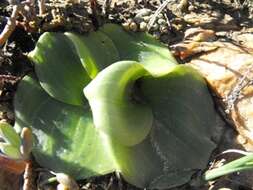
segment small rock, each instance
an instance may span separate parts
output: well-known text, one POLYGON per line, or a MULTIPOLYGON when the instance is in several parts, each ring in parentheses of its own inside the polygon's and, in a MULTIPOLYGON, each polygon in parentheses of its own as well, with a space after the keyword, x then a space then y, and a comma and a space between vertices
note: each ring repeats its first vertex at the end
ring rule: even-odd
POLYGON ((130 24, 127 22, 123 23, 122 22, 122 27, 127 31, 131 30, 130 29, 130 24))
POLYGON ((157 23, 160 25, 162 25, 166 24, 166 21, 163 19, 158 19, 157 23))
POLYGON ((135 32, 137 31, 138 27, 136 23, 135 22, 131 22, 129 26, 131 28, 129 29, 135 32))
POLYGON ((144 16, 143 19, 143 21, 148 22, 149 22, 149 21, 151 18, 151 16, 144 16))
POLYGON ((147 29, 147 23, 145 22, 141 22, 139 28, 140 26, 140 31, 146 31, 147 29))
POLYGON ((161 32, 164 33, 168 33, 168 27, 166 26, 161 26, 160 29, 161 32))
POLYGON ((188 11, 194 11, 195 9, 196 8, 192 5, 191 4, 188 8, 188 11))

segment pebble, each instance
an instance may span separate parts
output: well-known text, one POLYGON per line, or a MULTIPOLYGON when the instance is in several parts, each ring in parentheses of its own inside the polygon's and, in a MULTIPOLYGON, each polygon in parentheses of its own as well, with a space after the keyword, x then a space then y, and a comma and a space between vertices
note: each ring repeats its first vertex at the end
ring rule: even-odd
POLYGON ((139 28, 140 26, 140 31, 146 31, 147 29, 147 23, 145 22, 141 22, 139 28))
POLYGON ((127 31, 131 30, 130 29, 130 25, 129 27, 130 24, 127 22, 123 23, 122 22, 122 27, 127 31))
POLYGON ((160 25, 162 25, 166 24, 166 21, 163 19, 158 19, 157 23, 160 25))
POLYGON ((158 18, 163 18, 164 17, 162 13, 159 13, 157 17, 158 18))
POLYGON ((149 21, 151 18, 151 16, 145 16, 144 18, 143 16, 143 21, 148 22, 149 22, 149 21))
POLYGON ((193 5, 191 5, 188 7, 188 11, 194 11, 195 9, 193 5))
POLYGON ((161 25, 160 30, 162 33, 167 33, 168 31, 168 27, 166 26, 162 26, 161 25))
POLYGON ((130 30, 131 30, 135 32, 137 31, 138 27, 136 23, 135 22, 131 22, 129 26, 130 30))

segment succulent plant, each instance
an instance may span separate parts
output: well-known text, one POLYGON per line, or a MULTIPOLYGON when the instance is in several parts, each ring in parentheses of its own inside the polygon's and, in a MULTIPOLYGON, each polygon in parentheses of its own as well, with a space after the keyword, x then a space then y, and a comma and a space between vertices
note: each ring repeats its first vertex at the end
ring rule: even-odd
POLYGON ((212 140, 212 135, 215 129, 217 115, 209 92, 204 79, 195 70, 188 66, 178 64, 167 48, 145 33, 127 33, 117 25, 107 24, 98 30, 86 36, 73 33, 44 33, 38 41, 36 47, 29 55, 34 64, 36 76, 31 75, 27 76, 20 82, 14 102, 16 119, 15 128, 20 129, 26 127, 32 128, 34 136, 34 144, 33 153, 39 164, 56 172, 63 172, 77 179, 104 174, 117 171, 130 183, 139 187, 157 188, 162 189, 184 184, 189 181, 192 175, 197 171, 205 169, 211 153, 216 146, 212 140))

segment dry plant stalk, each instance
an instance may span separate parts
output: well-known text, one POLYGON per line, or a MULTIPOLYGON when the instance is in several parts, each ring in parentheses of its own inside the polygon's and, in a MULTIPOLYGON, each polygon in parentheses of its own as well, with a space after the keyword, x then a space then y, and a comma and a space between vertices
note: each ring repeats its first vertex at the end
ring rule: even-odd
POLYGON ((21 6, 19 5, 14 5, 13 8, 12 14, 10 18, 9 18, 7 23, 4 29, 0 35, 0 46, 3 46, 4 44, 8 39, 12 33, 15 29, 16 25, 16 19, 18 15, 20 10, 21 10, 21 6))
POLYGON ((40 0, 38 1, 39 9, 39 15, 41 16, 46 13, 46 11, 45 0, 40 0))
POLYGON ((33 168, 31 160, 30 162, 29 160, 26 164, 25 172, 24 173, 23 177, 24 179, 23 190, 30 190, 37 189, 34 187, 33 172, 33 168))
POLYGON ((168 4, 171 0, 167 0, 163 2, 158 8, 151 18, 147 26, 148 30, 149 31, 152 27, 157 18, 157 17, 163 10, 168 4))
MULTIPOLYGON (((3 46, 15 29, 17 24, 17 18, 19 14, 23 16, 25 21, 28 21, 34 18, 35 12, 35 4, 34 0, 28 0, 15 4, 9 3, 14 6, 13 7, 13 8, 11 16, 8 20, 6 25, 0 35, 0 46, 3 46)), ((39 7, 40 5, 40 13, 44 13, 45 11, 45 0, 40 0, 39 7)))

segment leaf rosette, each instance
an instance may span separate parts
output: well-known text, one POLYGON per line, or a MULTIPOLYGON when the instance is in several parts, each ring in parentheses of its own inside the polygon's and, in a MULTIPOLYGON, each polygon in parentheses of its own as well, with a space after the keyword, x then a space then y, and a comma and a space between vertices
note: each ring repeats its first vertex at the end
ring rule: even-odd
POLYGON ((20 82, 14 103, 16 120, 15 126, 17 130, 24 127, 31 127, 34 134, 35 143, 33 153, 39 164, 56 172, 64 172, 78 179, 97 175, 101 175, 116 171, 120 172, 127 181, 139 187, 157 188, 162 189, 176 186, 188 182, 194 173, 205 168, 215 144, 211 139, 215 128, 217 115, 214 109, 213 103, 203 78, 193 69, 188 66, 178 64, 166 47, 155 40, 147 34, 141 33, 127 33, 117 25, 107 24, 97 31, 85 36, 78 35, 73 33, 45 33, 40 37, 35 49, 28 55, 34 63, 37 78, 33 76, 27 76, 20 82))

